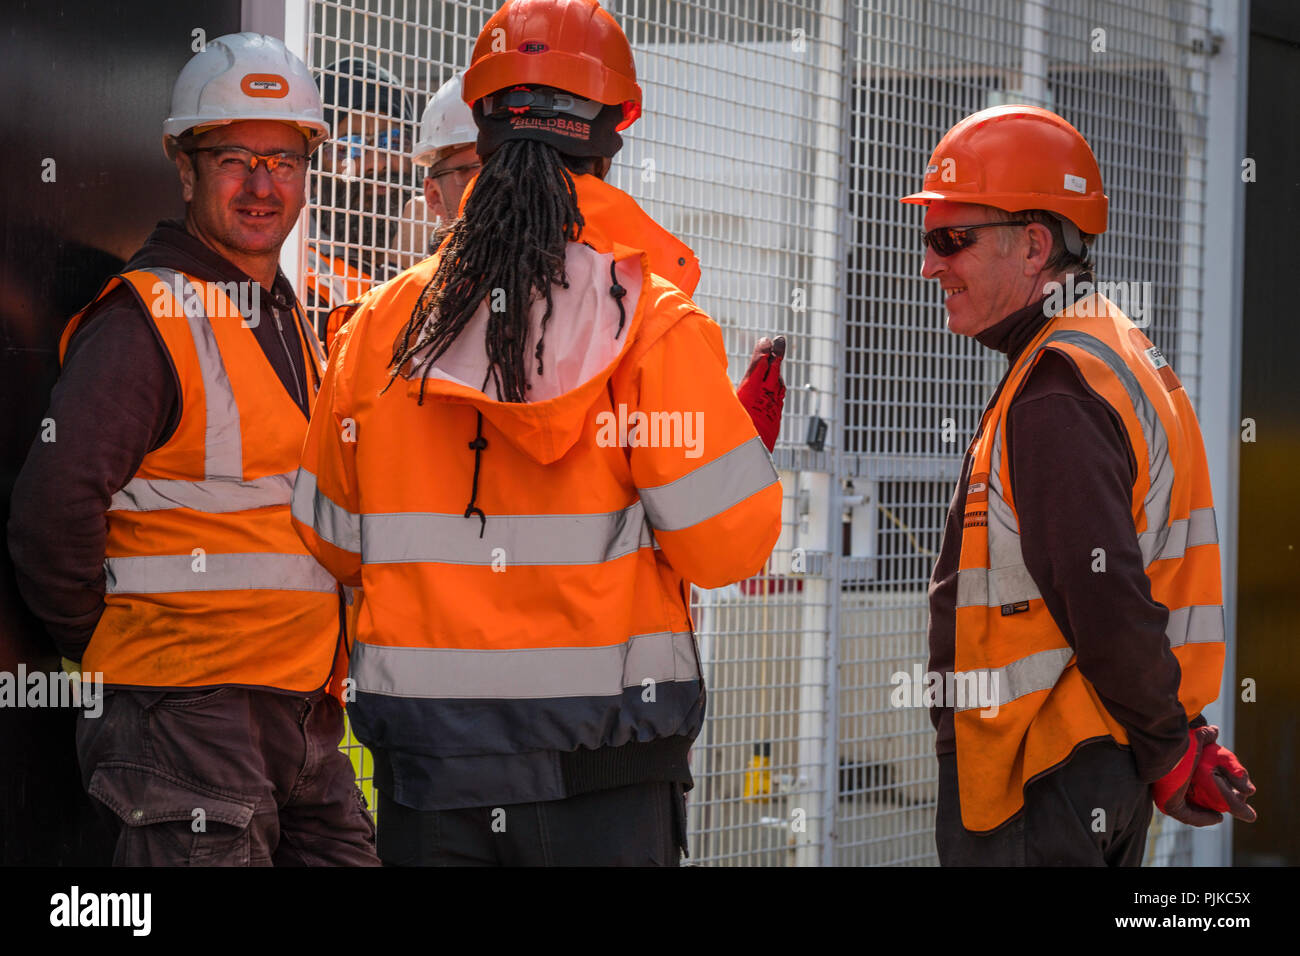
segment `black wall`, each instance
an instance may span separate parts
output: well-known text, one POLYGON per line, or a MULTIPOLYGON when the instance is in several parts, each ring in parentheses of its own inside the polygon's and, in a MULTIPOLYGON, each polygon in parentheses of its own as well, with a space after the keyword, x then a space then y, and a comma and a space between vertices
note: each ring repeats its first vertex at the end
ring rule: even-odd
MULTIPOLYGON (((176 74, 193 53, 194 29, 203 29, 208 40, 239 30, 239 0, 189 0, 185 3, 25 0, 6 3, 0 44, 0 220, 3 236, 0 281, 0 525, 7 524, 13 481, 39 428, 57 371, 56 345, 63 325, 143 241, 158 219, 183 214, 176 172, 161 151, 161 131, 176 74), (47 159, 54 159, 54 182, 42 181, 47 159)), ((84 795, 73 749, 74 711, 0 708, 0 864, 90 864, 106 862, 110 846, 84 795)), ((0 547, 0 671, 14 672, 21 661, 31 670, 58 671, 55 648, 17 594, 7 548, 0 547)), ((105 395, 105 414, 112 413, 112 395, 105 395)))
POLYGON ((1294 0, 1254 0, 1251 11, 1246 155, 1256 161, 1257 179, 1246 186, 1241 416, 1256 420, 1256 442, 1241 444, 1238 572, 1237 683, 1248 677, 1257 681, 1257 701, 1235 704, 1237 750, 1260 790, 1254 801, 1260 819, 1253 825, 1238 824, 1234 830, 1234 863, 1300 865, 1300 817, 1296 812, 1296 796, 1300 789, 1300 706, 1300 504, 1300 370, 1300 328, 1294 291, 1296 268, 1295 236, 1300 213, 1300 6, 1294 0))

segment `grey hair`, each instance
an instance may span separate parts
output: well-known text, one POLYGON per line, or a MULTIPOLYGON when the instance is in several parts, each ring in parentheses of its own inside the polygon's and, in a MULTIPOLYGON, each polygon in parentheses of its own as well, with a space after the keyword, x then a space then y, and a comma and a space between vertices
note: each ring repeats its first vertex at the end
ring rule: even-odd
POLYGON ((1095 267, 1092 257, 1092 247, 1097 235, 1082 232, 1071 222, 1052 212, 1039 209, 1032 209, 1007 213, 1009 218, 1028 223, 1040 223, 1048 228, 1052 237, 1052 250, 1045 267, 1049 271, 1093 274, 1095 267), (1073 251, 1071 245, 1078 251, 1073 251))

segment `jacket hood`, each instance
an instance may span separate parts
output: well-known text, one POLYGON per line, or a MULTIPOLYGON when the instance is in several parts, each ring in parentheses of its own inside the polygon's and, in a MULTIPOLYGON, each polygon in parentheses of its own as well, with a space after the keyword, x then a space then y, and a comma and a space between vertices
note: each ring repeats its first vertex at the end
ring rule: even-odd
MULTIPOLYGON (((499 402, 494 384, 488 381, 485 336, 491 300, 485 300, 452 346, 432 366, 407 380, 407 395, 412 400, 434 400, 471 405, 523 453, 545 465, 562 458, 579 439, 612 375, 632 352, 642 352, 696 306, 677 286, 657 273, 654 263, 674 254, 686 264, 676 268, 689 280, 691 267, 698 279, 698 266, 691 250, 647 216, 626 194, 592 176, 577 176, 580 208, 586 221, 581 241, 567 244, 565 269, 569 288, 552 287, 553 311, 546 325, 541 375, 534 355, 546 303, 542 298, 532 302, 528 337, 525 349, 529 402, 499 402)), ((398 280, 427 285, 438 265, 436 254, 398 280)), ((419 355, 409 368, 421 365, 419 355)))
MULTIPOLYGON (((569 288, 553 287, 553 310, 545 331, 541 375, 534 355, 546 302, 538 298, 531 306, 528 338, 524 348, 529 401, 522 403, 498 401, 496 384, 487 379, 485 336, 490 301, 483 302, 457 340, 433 365, 407 380, 407 395, 414 402, 423 391, 424 399, 470 405, 480 412, 523 453, 545 465, 564 456, 579 439, 591 411, 626 352, 641 338, 650 273, 640 251, 623 247, 604 255, 580 243, 569 243, 565 262, 569 288)), ((413 366, 421 365, 418 353, 413 366)))

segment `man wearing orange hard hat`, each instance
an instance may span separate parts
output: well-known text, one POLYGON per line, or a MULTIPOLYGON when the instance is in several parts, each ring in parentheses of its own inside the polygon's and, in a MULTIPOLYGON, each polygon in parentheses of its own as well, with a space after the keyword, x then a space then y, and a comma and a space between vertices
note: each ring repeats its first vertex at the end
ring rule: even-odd
POLYGON ((630 46, 618 24, 593 0, 511 0, 486 22, 463 80, 482 164, 438 253, 365 296, 339 334, 304 448, 292 512, 305 544, 342 583, 364 589, 351 658, 356 697, 349 710, 354 731, 375 755, 380 857, 393 865, 677 865, 685 842, 684 792, 692 784, 687 754, 704 718, 705 694, 690 614, 690 583, 716 588, 758 573, 780 533, 781 488, 770 458, 780 414, 780 355, 770 342, 741 396, 731 386, 721 331, 688 297, 700 275, 691 251, 603 178, 642 102, 630 46))
POLYGON ((21 588, 64 656, 106 686, 102 715, 78 715, 77 745, 84 783, 116 834, 115 865, 376 865, 374 830, 349 759, 338 750, 343 731, 341 601, 337 583, 305 549, 290 523, 289 509, 299 454, 322 375, 323 351, 279 263, 281 247, 304 205, 309 155, 329 136, 319 94, 304 63, 275 38, 248 32, 214 38, 183 67, 172 90, 171 113, 163 124, 163 148, 176 167, 186 208, 184 219, 163 221, 131 260, 65 328, 60 344, 61 373, 47 415, 58 424, 58 442, 35 443, 16 484, 8 536, 21 588))
POLYGON ((923 274, 943 287, 949 329, 1006 354, 1009 363, 966 452, 930 587, 930 673, 938 676, 930 715, 938 733, 939 791, 935 841, 943 865, 1139 865, 1154 807, 1191 826, 1213 825, 1226 814, 1253 821, 1250 777, 1200 713, 1219 693, 1225 649, 1217 532, 1203 443, 1193 407, 1167 359, 1114 303, 1094 291, 1092 245, 1107 226, 1107 202, 1096 157, 1080 133, 1060 116, 1035 106, 1005 105, 975 113, 955 125, 938 144, 927 165, 923 189, 901 200, 925 206, 923 274))

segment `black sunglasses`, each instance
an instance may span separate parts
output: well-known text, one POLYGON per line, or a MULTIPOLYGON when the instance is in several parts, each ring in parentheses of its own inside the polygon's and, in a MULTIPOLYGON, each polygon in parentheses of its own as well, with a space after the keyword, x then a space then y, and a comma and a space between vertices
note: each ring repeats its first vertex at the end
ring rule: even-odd
POLYGON ((1031 224, 1024 221, 1008 220, 960 226, 952 226, 940 227, 921 234, 924 245, 932 249, 941 257, 948 257, 974 244, 977 237, 967 235, 975 230, 990 227, 1013 226, 1025 226, 1031 224))

